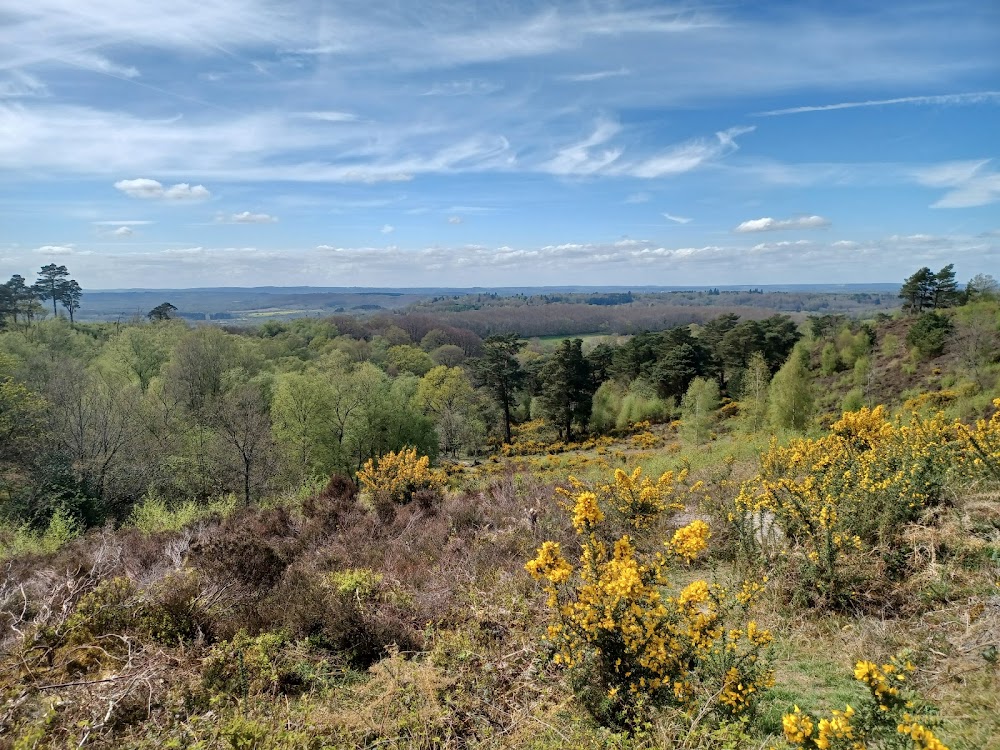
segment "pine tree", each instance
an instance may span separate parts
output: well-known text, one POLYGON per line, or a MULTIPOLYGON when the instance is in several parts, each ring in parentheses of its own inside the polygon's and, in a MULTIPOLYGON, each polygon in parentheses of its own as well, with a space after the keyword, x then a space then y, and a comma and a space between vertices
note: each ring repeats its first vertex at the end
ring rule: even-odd
POLYGON ((483 343, 483 356, 470 362, 477 385, 484 387, 497 402, 503 414, 505 443, 511 443, 511 413, 516 392, 523 384, 525 375, 517 358, 517 353, 525 346, 525 342, 519 341, 516 333, 489 336, 483 343))
POLYGON ((44 265, 39 272, 39 278, 32 287, 34 294, 42 301, 50 299, 52 301, 53 317, 57 316, 57 304, 62 298, 64 289, 69 273, 66 266, 53 264, 44 265))
POLYGON ((934 287, 933 308, 938 309, 955 306, 958 302, 959 298, 959 292, 954 270, 954 264, 948 264, 939 271, 934 277, 935 284, 934 287))
POLYGON ((585 429, 591 416, 593 388, 588 364, 582 353, 582 339, 571 340, 566 339, 541 371, 542 391, 540 398, 542 409, 546 417, 555 423, 560 433, 568 441, 572 439, 572 427, 575 422, 585 429))
POLYGON ((904 308, 911 313, 918 314, 928 307, 933 306, 936 283, 936 275, 927 267, 923 267, 905 280, 898 296, 904 300, 904 308))
POLYGON ((60 288, 60 302, 69 314, 71 326, 73 325, 75 311, 79 309, 82 295, 82 289, 76 280, 72 279, 63 282, 60 288))

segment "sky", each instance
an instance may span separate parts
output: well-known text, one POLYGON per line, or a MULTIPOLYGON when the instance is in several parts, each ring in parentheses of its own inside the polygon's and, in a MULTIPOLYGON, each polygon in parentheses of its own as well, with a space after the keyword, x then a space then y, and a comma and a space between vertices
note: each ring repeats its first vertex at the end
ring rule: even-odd
POLYGON ((699 285, 896 282, 920 267, 954 263, 960 280, 981 272, 1000 277, 1000 5, 995 0, 931 2, 644 2, 589 0, 581 2, 372 0, 0 0, 0 275, 29 278, 45 263, 64 264, 85 289, 284 285, 349 286, 699 285))

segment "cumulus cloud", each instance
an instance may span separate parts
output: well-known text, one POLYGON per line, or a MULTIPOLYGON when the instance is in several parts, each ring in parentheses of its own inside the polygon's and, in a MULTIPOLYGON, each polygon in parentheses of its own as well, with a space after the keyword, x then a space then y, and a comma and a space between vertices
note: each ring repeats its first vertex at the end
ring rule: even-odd
POLYGON ((210 191, 202 185, 191 185, 187 183, 180 183, 167 187, 158 181, 147 178, 118 180, 114 185, 115 188, 129 196, 135 198, 148 200, 191 201, 205 200, 211 197, 210 191))
POLYGON ((116 237, 128 237, 134 235, 134 230, 127 226, 120 226, 112 231, 111 234, 116 237))
POLYGON ((279 218, 265 213, 254 213, 247 211, 234 214, 228 217, 227 222, 241 224, 259 224, 276 223, 279 218))
POLYGON ((813 215, 781 220, 766 217, 743 222, 733 230, 738 233, 749 233, 781 230, 810 229, 824 228, 830 225, 830 221, 822 216, 813 215))
POLYGON ((461 216, 454 215, 447 218, 448 223, 454 225, 462 224, 464 222, 461 216))
POLYGON ((63 245, 46 245, 36 248, 32 252, 37 254, 49 256, 62 256, 84 254, 90 254, 86 251, 78 251, 73 243, 63 245))
POLYGON ((395 227, 386 223, 381 229, 380 232, 384 234, 389 234, 395 231, 395 227))

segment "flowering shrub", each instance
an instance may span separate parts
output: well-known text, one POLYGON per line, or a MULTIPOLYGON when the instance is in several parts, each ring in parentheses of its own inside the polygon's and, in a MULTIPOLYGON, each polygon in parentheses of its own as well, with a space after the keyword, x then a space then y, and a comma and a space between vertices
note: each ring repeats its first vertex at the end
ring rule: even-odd
POLYGON ((864 568, 876 576, 876 566, 861 564, 861 557, 874 552, 891 579, 901 573, 897 551, 904 526, 917 520, 925 509, 940 502, 946 483, 952 479, 1000 478, 1000 415, 971 426, 945 420, 943 415, 890 420, 884 406, 845 413, 824 438, 794 440, 785 448, 774 441, 762 458, 762 469, 755 478, 744 484, 728 517, 751 559, 772 558, 779 554, 790 554, 803 572, 804 586, 827 604, 838 597, 851 597, 854 593, 842 572, 847 560, 854 561, 855 575, 864 568))
POLYGON ((389 452, 378 459, 377 463, 373 460, 368 460, 357 476, 362 488, 376 496, 382 497, 397 503, 405 503, 411 500, 415 492, 422 490, 440 492, 446 484, 446 477, 443 471, 429 469, 429 457, 417 455, 416 448, 404 449, 397 453, 389 452))
POLYGON ((696 520, 691 523, 677 530, 668 544, 668 549, 689 564, 707 547, 710 531, 708 524, 701 520, 696 520))
POLYGON ((908 679, 914 670, 912 663, 902 657, 897 657, 880 666, 870 661, 858 661, 854 673, 855 679, 866 686, 868 693, 855 708, 848 704, 843 711, 832 710, 829 717, 821 718, 813 717, 796 706, 793 712, 783 716, 782 723, 785 739, 793 746, 823 750, 845 750, 885 748, 911 748, 915 750, 948 750, 928 725, 934 725, 931 706, 909 687, 908 679))
POLYGON ((571 478, 570 489, 561 490, 581 547, 578 560, 571 562, 557 542, 545 541, 525 569, 544 586, 553 617, 548 632, 556 663, 570 669, 583 704, 604 724, 631 726, 641 719, 645 709, 669 704, 689 711, 705 705, 720 716, 731 717, 752 711, 759 693, 773 683, 772 672, 761 657, 772 635, 743 618, 760 587, 749 583, 735 596, 723 587, 698 580, 681 589, 671 588, 668 574, 673 555, 689 560, 701 550, 708 537, 707 525, 699 521, 681 529, 678 543, 657 544, 653 531, 670 511, 684 508, 678 499, 688 492, 685 472, 663 474, 655 483, 637 469, 630 474, 618 469, 613 482, 592 487, 571 478))

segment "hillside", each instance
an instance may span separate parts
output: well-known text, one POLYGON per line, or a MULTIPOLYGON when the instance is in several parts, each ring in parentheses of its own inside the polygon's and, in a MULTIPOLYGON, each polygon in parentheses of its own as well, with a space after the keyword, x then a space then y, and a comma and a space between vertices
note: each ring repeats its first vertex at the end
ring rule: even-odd
POLYGON ((0 748, 678 747, 987 748, 1000 746, 1000 603, 1000 302, 987 296, 953 308, 864 319, 831 313, 798 323, 785 315, 713 315, 696 324, 624 337, 527 345, 515 336, 486 338, 423 314, 278 322, 241 332, 189 327, 179 321, 118 327, 48 321, 0 333, 0 459, 3 463, 0 599, 0 748))

